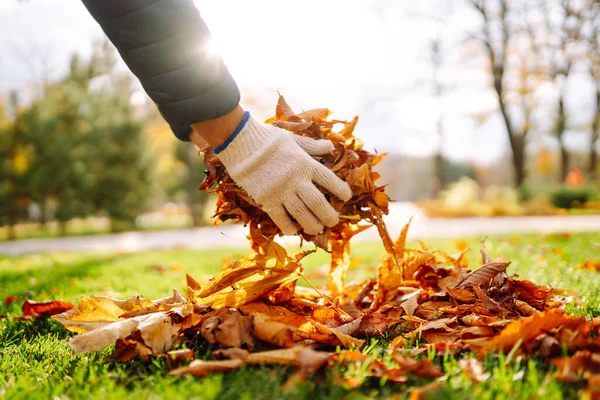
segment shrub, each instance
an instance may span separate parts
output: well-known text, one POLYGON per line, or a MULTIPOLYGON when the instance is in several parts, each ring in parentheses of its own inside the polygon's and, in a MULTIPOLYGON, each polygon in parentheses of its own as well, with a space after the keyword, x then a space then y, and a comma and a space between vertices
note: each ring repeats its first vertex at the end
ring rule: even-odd
POLYGON ((591 198, 593 194, 590 188, 575 188, 563 187, 551 193, 551 198, 552 204, 556 207, 566 209, 574 208, 582 205, 586 203, 591 198))

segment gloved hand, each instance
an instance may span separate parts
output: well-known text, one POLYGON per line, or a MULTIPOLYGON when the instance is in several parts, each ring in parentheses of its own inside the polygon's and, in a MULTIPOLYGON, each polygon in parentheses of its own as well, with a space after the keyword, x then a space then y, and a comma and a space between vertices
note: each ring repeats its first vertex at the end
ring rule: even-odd
POLYGON ((352 192, 348 184, 339 178, 329 169, 311 157, 311 155, 324 155, 334 150, 333 144, 327 140, 315 140, 297 135, 274 126, 270 126, 256 121, 246 112, 242 121, 232 136, 222 145, 214 150, 234 181, 251 196, 271 218, 286 236, 297 233, 297 227, 290 217, 294 218, 308 234, 319 234, 325 226, 332 226, 338 223, 339 215, 314 184, 318 184, 342 200, 347 202, 352 196, 352 192))

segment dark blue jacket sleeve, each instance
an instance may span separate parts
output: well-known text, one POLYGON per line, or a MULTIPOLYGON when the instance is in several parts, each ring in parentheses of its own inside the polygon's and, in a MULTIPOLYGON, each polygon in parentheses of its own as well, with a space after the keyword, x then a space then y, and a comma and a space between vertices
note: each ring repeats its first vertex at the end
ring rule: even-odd
POLYGON ((211 36, 209 31, 192 0, 82 0, 85 6, 100 25, 110 40, 116 47, 124 61, 140 81, 144 89, 155 103, 177 137, 182 140, 189 140, 190 125, 195 123, 225 115, 237 106, 240 98, 239 89, 220 58, 207 52, 205 45, 211 36))

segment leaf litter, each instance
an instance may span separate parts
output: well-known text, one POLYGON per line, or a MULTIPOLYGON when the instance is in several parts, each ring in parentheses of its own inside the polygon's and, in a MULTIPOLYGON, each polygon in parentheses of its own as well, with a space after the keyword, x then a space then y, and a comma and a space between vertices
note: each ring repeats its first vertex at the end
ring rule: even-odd
POLYGON ((273 239, 281 233, 268 216, 229 176, 211 148, 203 148, 207 171, 201 188, 218 196, 215 225, 228 220, 249 226, 249 237, 253 254, 225 266, 219 274, 206 282, 198 282, 188 274, 185 295, 175 291, 168 297, 152 301, 139 295, 123 301, 102 296, 83 296, 77 306, 52 317, 77 334, 68 341, 75 354, 97 351, 115 344, 114 358, 124 362, 136 357, 166 356, 172 367, 170 374, 204 376, 256 364, 287 365, 297 369, 289 382, 297 382, 318 371, 333 367, 335 382, 347 388, 356 388, 371 378, 382 379, 391 384, 402 384, 415 376, 437 380, 412 392, 413 397, 437 388, 445 377, 439 364, 423 356, 423 352, 467 354, 458 364, 468 380, 480 383, 489 377, 480 361, 487 353, 508 352, 510 358, 516 355, 548 358, 557 369, 557 378, 569 382, 587 380, 591 391, 600 373, 600 321, 568 314, 563 309, 572 299, 547 286, 541 286, 506 274, 511 262, 492 261, 481 244, 482 265, 470 271, 464 245, 456 258, 439 251, 429 251, 423 243, 420 249, 406 248, 406 240, 410 221, 393 242, 381 217, 388 213, 388 198, 384 186, 375 184, 379 176, 372 168, 384 157, 367 152, 354 134, 358 116, 349 121, 329 120, 330 111, 324 108, 295 113, 280 95, 276 109, 276 116, 266 121, 299 135, 333 141, 336 151, 317 159, 351 185, 354 196, 345 204, 321 188, 330 203, 341 215, 340 222, 317 236, 299 232, 302 239, 330 252, 331 261, 327 285, 322 288, 297 286, 298 278, 304 277, 301 260, 312 252, 290 255, 273 239), (362 282, 345 282, 351 262, 350 239, 372 225, 376 226, 387 254, 379 266, 377 276, 362 282), (389 362, 362 352, 369 336, 378 336, 388 341, 389 362), (197 360, 193 351, 179 348, 205 342, 211 347, 213 360, 197 360), (362 374, 347 373, 361 369, 362 374))

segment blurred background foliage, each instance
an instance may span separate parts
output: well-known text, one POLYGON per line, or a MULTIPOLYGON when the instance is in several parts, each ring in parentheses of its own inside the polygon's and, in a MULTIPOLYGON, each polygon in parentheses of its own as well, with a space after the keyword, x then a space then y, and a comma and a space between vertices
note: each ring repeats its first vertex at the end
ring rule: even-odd
POLYGON ((0 166, 0 225, 6 226, 8 239, 16 237, 15 225, 32 220, 43 233, 51 220, 56 234, 67 235, 69 221, 93 216, 104 222, 95 229, 117 232, 136 228, 136 220, 139 215, 159 208, 169 201, 189 201, 194 205, 189 224, 196 226, 202 224, 201 207, 205 197, 196 189, 202 177, 203 164, 191 145, 175 143, 168 127, 152 108, 137 110, 130 100, 133 93, 134 83, 132 76, 115 68, 117 54, 108 42, 95 44, 92 58, 83 61, 76 53, 72 56, 68 73, 56 82, 43 82, 41 95, 27 104, 20 103, 17 93, 10 93, 9 102, 0 108, 0 152, 2 159, 0 166))
MULTIPOLYGON (((365 138, 384 135, 390 147, 413 135, 434 139, 421 141, 419 152, 403 153, 392 150, 378 167, 392 200, 417 202, 429 217, 525 215, 544 215, 599 212, 600 163, 597 155, 600 145, 600 3, 596 0, 448 0, 440 7, 419 8, 419 12, 405 16, 407 20, 429 24, 433 33, 421 41, 424 59, 418 61, 425 72, 412 84, 376 98, 356 111, 367 116, 359 124, 358 135, 365 138), (447 144, 467 149, 474 144, 462 140, 450 122, 449 104, 454 95, 480 77, 492 106, 467 115, 482 134, 489 134, 490 125, 506 139, 499 159, 483 163, 449 155, 447 144), (389 100, 422 96, 424 92, 432 99, 431 109, 423 110, 422 132, 369 132, 375 117, 384 122, 392 113, 402 120, 402 108, 386 109, 389 100), (569 145, 569 138, 578 137, 578 146, 569 145)), ((203 178, 203 160, 191 144, 176 141, 152 104, 141 92, 139 84, 119 62, 119 57, 108 42, 95 42, 90 57, 73 54, 66 72, 42 77, 35 85, 35 94, 13 91, 0 96, 0 239, 53 235, 68 235, 137 229, 159 229, 198 226, 210 222, 211 199, 197 189, 203 178)), ((275 89, 268 96, 247 84, 242 76, 243 105, 258 115, 271 115, 277 98, 275 89)), ((392 6, 375 1, 372 6, 385 17, 392 6)), ((235 56, 230 63, 236 69, 235 56)))

